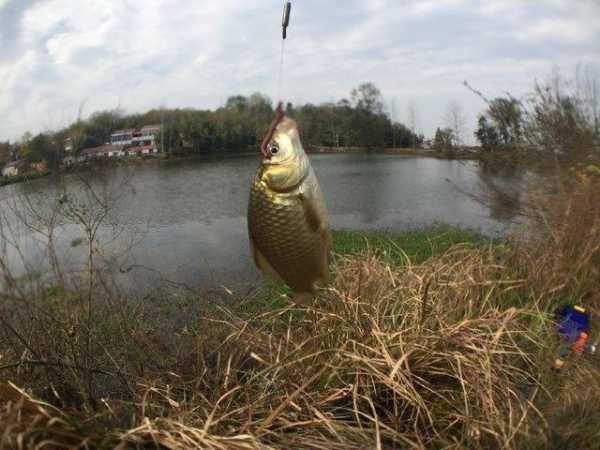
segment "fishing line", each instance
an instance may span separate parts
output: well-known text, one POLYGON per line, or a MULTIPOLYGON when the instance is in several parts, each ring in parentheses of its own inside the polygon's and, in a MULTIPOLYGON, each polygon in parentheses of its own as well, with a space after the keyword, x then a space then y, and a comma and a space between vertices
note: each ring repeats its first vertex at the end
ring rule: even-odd
POLYGON ((289 24, 289 21, 291 9, 291 2, 288 0, 284 0, 283 3, 282 30, 282 35, 280 55, 280 61, 278 78, 277 91, 277 99, 281 101, 282 90, 284 71, 284 64, 285 42, 287 34, 287 28, 289 24))
POLYGON ((282 100, 281 96, 283 80, 284 64, 285 39, 282 39, 281 44, 280 58, 279 73, 278 77, 277 94, 277 98, 278 100, 282 100))

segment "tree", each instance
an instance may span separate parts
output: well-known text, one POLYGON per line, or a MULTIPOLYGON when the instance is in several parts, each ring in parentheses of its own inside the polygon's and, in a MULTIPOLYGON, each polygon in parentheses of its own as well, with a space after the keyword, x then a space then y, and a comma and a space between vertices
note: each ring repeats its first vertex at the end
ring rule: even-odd
POLYGON ((513 147, 521 143, 523 139, 523 116, 520 103, 517 99, 510 96, 506 98, 499 97, 490 101, 487 113, 497 131, 501 145, 505 147, 513 147))
POLYGON ((525 130, 527 123, 522 105, 520 101, 509 95, 506 97, 499 97, 489 100, 480 93, 471 88, 467 85, 470 89, 486 101, 488 107, 484 113, 478 117, 478 128, 475 133, 476 138, 485 149, 489 150, 495 148, 513 148, 523 144, 525 137, 525 130))
POLYGON ((273 113, 272 104, 272 100, 267 96, 261 93, 256 92, 249 97, 247 102, 249 110, 256 113, 271 114, 273 113))
POLYGON ((177 122, 173 122, 169 121, 165 122, 161 125, 161 132, 157 138, 157 144, 163 151, 167 151, 172 154, 173 149, 177 149, 182 147, 182 140, 181 138, 182 132, 180 124, 177 122))
POLYGON ((373 83, 367 82, 368 83, 363 83, 351 91, 351 95, 352 101, 356 108, 364 110, 374 114, 383 114, 383 98, 380 91, 373 83))
POLYGON ((409 148, 415 145, 421 145, 423 141, 423 137, 415 135, 406 125, 399 123, 394 123, 392 126, 392 135, 390 139, 386 144, 394 148, 397 146, 401 148, 409 148))
MULTIPOLYGON (((122 112, 118 110, 110 110, 93 113, 87 121, 86 132, 87 141, 93 143, 93 145, 100 145, 109 141, 111 133, 117 129, 124 127, 126 121, 123 116, 122 112)), ((133 121, 131 116, 128 118, 130 123, 133 121)))
MULTIPOLYGON (((103 144, 109 140, 111 133, 120 128, 134 128, 161 123, 161 131, 157 137, 157 145, 165 151, 176 149, 191 149, 196 152, 245 151, 251 148, 255 149, 266 133, 273 119, 274 112, 270 98, 260 93, 255 93, 248 97, 240 95, 229 97, 223 106, 213 111, 189 109, 169 109, 162 107, 145 112, 127 115, 117 110, 101 111, 93 114, 87 119, 78 118, 76 122, 63 130, 33 137, 29 134, 23 137, 23 149, 31 161, 46 159, 50 163, 54 160, 58 161, 64 149, 65 140, 69 137, 75 151, 103 144)), ((412 106, 413 130, 383 113, 383 102, 379 91, 372 83, 365 83, 352 91, 353 103, 346 99, 317 105, 308 104, 296 106, 289 103, 285 112, 296 120, 303 144, 309 146, 361 147, 380 148, 396 146, 407 147, 420 144, 424 138, 414 132, 416 125, 416 107, 412 106)))
POLYGON ((48 136, 43 134, 38 134, 30 140, 27 143, 24 149, 23 156, 25 160, 30 163, 40 162, 40 161, 48 159, 48 155, 50 152, 50 140, 48 136))
POLYGON ((489 124, 487 119, 486 119, 485 115, 480 115, 478 121, 478 127, 475 133, 474 132, 476 138, 479 142, 484 150, 491 150, 500 147, 499 137, 495 127, 489 124))
POLYGON ((257 141, 261 139, 263 135, 267 132, 270 122, 272 121, 273 115, 272 100, 267 96, 260 93, 253 93, 248 100, 248 111, 250 114, 254 123, 253 130, 254 128, 254 136, 257 141))
POLYGON ((435 149, 442 150, 447 150, 453 148, 453 143, 455 142, 455 138, 453 130, 451 128, 447 128, 441 129, 438 127, 435 134, 433 146, 435 149))
POLYGON ((582 108, 587 119, 594 131, 594 135, 597 143, 600 143, 600 80, 594 67, 590 65, 584 66, 578 65, 576 69, 575 81, 576 85, 576 96, 581 100, 582 108))
POLYGON ((246 112, 248 108, 249 104, 248 98, 244 96, 238 95, 234 96, 228 98, 226 102, 225 109, 230 110, 228 111, 233 111, 239 114, 246 112))
POLYGON ((6 141, 8 142, 0 142, 0 166, 10 161, 11 157, 11 147, 10 142, 6 141))
POLYGON ((453 133, 454 143, 452 143, 456 146, 461 146, 463 142, 463 137, 466 120, 461 106, 457 101, 451 101, 448 105, 445 118, 447 128, 451 129, 453 133))
POLYGON ((32 133, 28 131, 26 131, 21 138, 21 143, 24 144, 28 143, 33 137, 32 133))
MULTIPOLYGON (((416 138, 416 130, 418 123, 418 109, 416 104, 412 99, 408 105, 408 122, 412 133, 416 138)), ((417 143, 415 138, 413 141, 411 147, 415 148, 417 143)))
POLYGON ((575 83, 576 88, 572 90, 572 84, 567 80, 562 79, 557 70, 550 80, 542 83, 536 82, 534 94, 529 99, 530 106, 526 116, 525 131, 527 139, 531 144, 554 151, 558 151, 566 155, 570 153, 586 152, 594 145, 594 141, 599 139, 596 129, 596 123, 597 119, 594 104, 598 100, 593 98, 597 94, 594 81, 590 79, 588 88, 583 89, 581 85, 582 79, 575 83))
MULTIPOLYGON (((526 117, 527 111, 522 102, 511 95, 507 93, 506 97, 499 97, 489 100, 483 93, 473 88, 466 80, 464 84, 469 90, 482 99, 488 106, 484 113, 485 121, 478 119, 480 125, 475 135, 480 135, 482 139, 489 131, 497 136, 498 147, 511 148, 521 145, 524 141, 524 130, 528 119, 526 117)), ((497 139, 487 139, 488 143, 497 139)))
POLYGON ((79 120, 68 128, 68 136, 71 141, 72 148, 73 154, 78 154, 84 147, 85 142, 87 137, 85 129, 85 122, 79 120))
POLYGON ((396 142, 396 126, 395 128, 396 116, 395 112, 396 110, 395 103, 395 99, 393 98, 390 103, 390 118, 392 126, 392 148, 396 148, 397 147, 396 142))

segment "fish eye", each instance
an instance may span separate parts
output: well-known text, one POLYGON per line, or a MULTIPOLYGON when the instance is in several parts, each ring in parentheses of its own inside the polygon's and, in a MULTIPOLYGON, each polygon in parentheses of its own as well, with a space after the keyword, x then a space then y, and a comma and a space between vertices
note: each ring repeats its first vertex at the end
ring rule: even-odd
POLYGON ((279 149, 278 145, 275 143, 271 143, 270 145, 269 143, 268 149, 271 154, 275 154, 278 153, 279 149))

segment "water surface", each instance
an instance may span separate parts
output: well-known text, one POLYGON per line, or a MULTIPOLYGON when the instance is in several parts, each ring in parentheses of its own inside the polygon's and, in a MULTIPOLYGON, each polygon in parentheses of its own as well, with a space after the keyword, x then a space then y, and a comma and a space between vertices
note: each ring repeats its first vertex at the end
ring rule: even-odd
MULTIPOLYGON (((118 190, 117 200, 109 217, 110 225, 101 227, 99 239, 107 257, 117 255, 111 262, 122 283, 143 290, 167 282, 182 283, 194 289, 208 289, 223 285, 235 290, 242 290, 257 283, 261 278, 254 266, 249 252, 246 223, 246 214, 249 186, 257 168, 258 159, 254 157, 240 157, 216 161, 180 161, 157 164, 148 164, 111 169, 102 177, 108 188, 118 190)), ((385 229, 402 230, 438 222, 478 229, 487 234, 498 234, 507 228, 510 216, 502 215, 468 195, 482 193, 481 174, 476 162, 472 162, 380 155, 312 155, 311 160, 327 201, 332 227, 340 229, 385 229)), ((55 179, 45 178, 31 183, 14 185, 0 190, 0 203, 24 195, 46 198, 48 205, 59 194, 55 179)), ((74 246, 74 240, 83 236, 81 228, 67 223, 62 226, 58 245, 63 260, 73 265, 81 264, 85 251, 81 246, 74 246)), ((37 246, 24 239, 25 256, 33 265, 42 263, 44 257, 41 245, 37 246)), ((72 175, 63 178, 67 191, 75 191, 80 188, 72 175)), ((497 178, 502 182, 511 183, 511 178, 485 175, 484 179, 497 178)), ((35 233, 21 231, 30 238, 35 233)))

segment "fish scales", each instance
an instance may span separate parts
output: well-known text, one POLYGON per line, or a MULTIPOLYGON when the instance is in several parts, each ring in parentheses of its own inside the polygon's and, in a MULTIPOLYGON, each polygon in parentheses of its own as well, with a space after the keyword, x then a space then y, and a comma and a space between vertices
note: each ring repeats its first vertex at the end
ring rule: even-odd
POLYGON ((296 124, 293 120, 285 118, 279 106, 277 116, 261 146, 263 158, 257 174, 251 185, 248 206, 248 228, 252 253, 258 268, 265 272, 281 279, 298 294, 315 293, 317 284, 326 281, 330 254, 331 238, 328 225, 327 208, 315 174, 301 144, 296 124))
POLYGON ((248 223, 250 233, 257 248, 279 275, 292 289, 304 291, 311 290, 312 286, 302 280, 318 277, 321 240, 319 230, 311 230, 304 217, 304 210, 297 194, 284 197, 270 193, 268 187, 257 178, 252 185, 249 206, 248 223))

